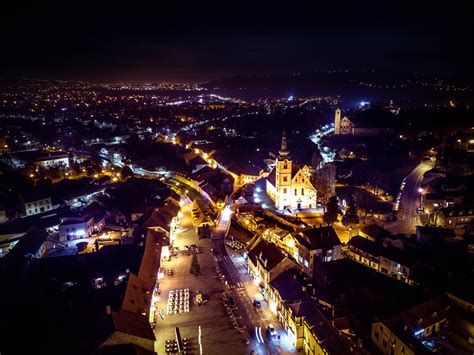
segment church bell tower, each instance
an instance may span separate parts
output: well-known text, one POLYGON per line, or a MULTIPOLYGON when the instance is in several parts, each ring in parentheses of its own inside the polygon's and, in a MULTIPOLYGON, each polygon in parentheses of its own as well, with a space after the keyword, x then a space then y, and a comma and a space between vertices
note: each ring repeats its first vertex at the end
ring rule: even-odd
POLYGON ((276 208, 280 210, 285 208, 291 205, 291 199, 292 161, 288 150, 286 137, 284 132, 281 139, 281 147, 276 162, 276 197, 275 202, 276 208))
POLYGON ((340 134, 341 115, 341 109, 339 108, 337 108, 335 112, 335 119, 334 126, 335 130, 334 134, 340 134))

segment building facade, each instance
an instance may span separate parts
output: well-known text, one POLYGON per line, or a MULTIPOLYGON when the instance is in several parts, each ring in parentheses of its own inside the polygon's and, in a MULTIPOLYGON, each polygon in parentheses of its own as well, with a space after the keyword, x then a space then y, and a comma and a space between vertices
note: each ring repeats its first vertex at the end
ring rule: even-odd
POLYGON ((88 215, 84 215, 86 216, 75 218, 69 218, 62 223, 59 227, 59 241, 65 241, 90 237, 94 230, 94 218, 88 215))
POLYGON ((310 179, 311 175, 311 170, 309 166, 304 166, 300 168, 293 164, 292 160, 287 147, 287 141, 284 133, 281 142, 281 148, 277 157, 275 167, 271 172, 267 178, 266 185, 266 190, 267 194, 275 203, 277 210, 291 209, 289 210, 300 209, 315 208, 317 203, 317 192, 310 179))
POLYGON ((51 153, 46 156, 41 157, 35 160, 35 165, 38 167, 48 168, 53 167, 68 167, 69 165, 69 157, 67 153, 61 153, 51 154, 51 153))
POLYGON ((35 191, 33 191, 28 193, 24 193, 20 195, 20 199, 23 205, 26 216, 30 216, 42 213, 53 209, 51 197, 35 191))

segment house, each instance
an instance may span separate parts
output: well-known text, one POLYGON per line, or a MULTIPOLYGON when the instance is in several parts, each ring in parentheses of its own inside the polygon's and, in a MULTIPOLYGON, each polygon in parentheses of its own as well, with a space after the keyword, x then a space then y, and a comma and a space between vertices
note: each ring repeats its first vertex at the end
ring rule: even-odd
POLYGON ((433 226, 453 229, 460 233, 466 228, 468 224, 474 222, 474 209, 467 206, 457 205, 452 207, 442 208, 437 210, 433 226))
POLYGON ((277 158, 275 167, 266 178, 266 193, 275 203, 277 210, 291 209, 289 210, 300 209, 315 208, 317 203, 317 192, 311 180, 311 167, 307 166, 299 166, 293 163, 287 145, 287 141, 284 133, 281 140, 281 147, 277 158))
POLYGON ((23 235, 11 250, 5 257, 5 259, 30 257, 35 258, 41 258, 46 250, 46 242, 49 235, 44 229, 39 227, 33 226, 23 235))
POLYGON ((272 243, 268 242, 261 237, 258 237, 249 247, 250 249, 247 254, 247 263, 248 269, 254 278, 254 282, 259 288, 264 297, 267 298, 270 291, 269 282, 275 277, 285 270, 291 268, 297 267, 295 261, 286 256, 277 246, 272 243))
POLYGON ((359 236, 355 236, 350 239, 346 252, 347 256, 359 263, 391 277, 409 284, 413 284, 417 283, 413 279, 413 273, 419 262, 419 258, 410 252, 391 245, 384 245, 359 236))
POLYGON ((112 311, 113 331, 110 335, 99 347, 104 347, 127 344, 134 344, 151 352, 154 352, 154 348, 156 339, 153 330, 148 322, 146 316, 121 309, 118 311, 112 311))
POLYGON ((342 245, 333 227, 331 226, 321 226, 318 228, 307 229, 293 234, 294 246, 292 255, 302 267, 307 274, 312 275, 315 265, 320 262, 328 262, 342 258, 342 245))
POLYGON ((288 248, 288 244, 285 241, 287 236, 291 233, 287 230, 279 227, 280 226, 274 225, 276 226, 268 228, 263 232, 263 236, 268 240, 275 244, 282 249, 286 250, 287 252, 292 253, 293 251, 292 249, 288 248))
POLYGON ((55 199, 64 205, 66 205, 72 208, 80 208, 86 206, 92 202, 92 197, 96 194, 104 190, 103 186, 96 185, 93 180, 86 178, 80 179, 64 179, 53 186, 55 199))
POLYGON ((419 243, 422 244, 430 243, 437 240, 445 240, 449 241, 454 239, 456 235, 453 229, 433 227, 417 226, 416 229, 416 238, 419 243))
POLYGON ((311 314, 303 319, 303 350, 304 354, 309 355, 337 354, 338 355, 359 354, 363 353, 353 347, 326 318, 317 308, 311 314))
POLYGON ((386 237, 390 234, 390 232, 386 230, 381 226, 378 226, 380 225, 373 223, 375 224, 366 225, 361 228, 359 232, 359 235, 372 241, 374 241, 382 239, 386 237))
POLYGON ((305 281, 299 271, 293 268, 283 271, 270 282, 270 288, 269 301, 270 309, 278 318, 293 345, 297 351, 303 350, 305 354, 344 354, 349 352, 350 346, 324 316, 318 308, 316 301, 310 297, 305 285, 305 281))
POLYGON ((379 271, 379 266, 380 246, 376 243, 370 240, 360 236, 355 236, 350 239, 348 243, 348 247, 346 252, 348 256, 352 259, 373 269, 379 271))
POLYGON ((122 310, 133 312, 140 315, 146 316, 150 324, 156 323, 157 309, 157 301, 158 303, 156 281, 160 265, 160 261, 164 244, 167 244, 167 239, 165 233, 149 230, 146 237, 143 254, 138 274, 130 273, 122 305, 122 310))
POLYGON ((422 353, 427 353, 426 348, 421 344, 421 340, 437 333, 445 326, 448 321, 448 313, 449 305, 444 297, 438 297, 396 314, 382 321, 374 322, 372 325, 371 338, 375 345, 385 354, 401 354, 412 355, 422 353))
POLYGON ((68 217, 64 218, 62 223, 59 226, 59 241, 65 241, 91 237, 94 231, 94 218, 86 213, 85 215, 74 217, 68 217))
POLYGON ((104 228, 105 224, 105 219, 107 215, 107 212, 104 207, 97 202, 94 201, 83 210, 82 213, 84 215, 88 215, 93 217, 93 228, 94 232, 99 232, 104 228))
POLYGON ((464 278, 457 282, 451 282, 449 288, 446 293, 448 298, 454 303, 458 305, 461 308, 470 312, 474 312, 474 282, 471 280, 467 280, 464 278))
POLYGON ((20 200, 23 206, 26 215, 29 216, 41 213, 52 210, 53 208, 51 195, 48 193, 39 189, 32 189, 34 190, 25 191, 20 194, 20 200))
POLYGON ((241 165, 232 167, 232 171, 238 175, 238 177, 235 181, 235 188, 237 189, 247 184, 252 184, 264 176, 264 170, 260 167, 254 165, 240 166, 241 165))

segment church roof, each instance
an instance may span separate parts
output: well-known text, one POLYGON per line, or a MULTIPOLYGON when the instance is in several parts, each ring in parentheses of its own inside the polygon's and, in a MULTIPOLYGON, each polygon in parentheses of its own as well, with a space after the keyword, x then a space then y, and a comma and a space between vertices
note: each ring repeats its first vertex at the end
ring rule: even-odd
POLYGON ((302 166, 298 164, 293 164, 292 167, 292 171, 291 178, 293 179, 296 175, 302 168, 304 166, 302 166))
POLYGON ((273 186, 276 186, 276 169, 274 168, 268 176, 267 179, 273 186))

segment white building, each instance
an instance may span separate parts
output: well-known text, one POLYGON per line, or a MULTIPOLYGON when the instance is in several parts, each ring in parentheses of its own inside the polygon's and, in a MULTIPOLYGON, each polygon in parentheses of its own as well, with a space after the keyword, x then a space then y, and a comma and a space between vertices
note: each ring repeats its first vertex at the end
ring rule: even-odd
POLYGON ((91 237, 94 230, 94 220, 92 216, 87 214, 83 216, 75 218, 67 218, 64 222, 59 225, 59 241, 66 241, 71 240, 91 237))
POLYGON ((30 191, 21 193, 20 197, 26 216, 30 216, 52 210, 53 206, 52 205, 52 201, 50 196, 39 191, 34 190, 30 191))
POLYGON ((40 166, 45 168, 56 167, 56 166, 61 167, 68 167, 69 165, 69 157, 67 153, 61 152, 58 152, 54 153, 48 153, 48 155, 44 156, 41 157, 35 160, 35 164, 38 168, 40 166))
POLYGON ((276 160, 276 165, 267 178, 266 183, 266 190, 267 194, 275 203, 276 209, 281 210, 288 208, 292 210, 296 209, 315 208, 317 203, 317 191, 310 180, 311 174, 311 168, 308 166, 299 167, 295 164, 293 164, 287 147, 287 143, 285 135, 283 133, 279 154, 276 160))

